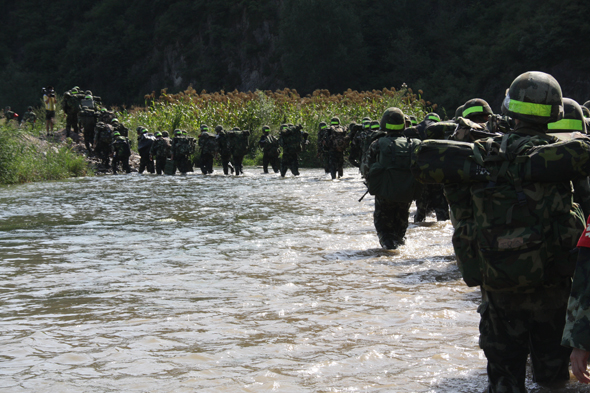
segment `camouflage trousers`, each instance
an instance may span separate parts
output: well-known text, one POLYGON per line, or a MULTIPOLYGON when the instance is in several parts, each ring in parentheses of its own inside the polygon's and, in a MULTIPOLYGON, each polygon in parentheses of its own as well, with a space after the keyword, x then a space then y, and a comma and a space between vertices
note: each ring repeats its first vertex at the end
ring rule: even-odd
POLYGON ((235 172, 234 171, 233 165, 230 164, 231 157, 231 153, 222 153, 220 154, 220 158, 222 165, 223 171, 225 175, 228 175, 231 168, 231 173, 235 172))
POLYGON ((142 152, 140 155, 140 161, 138 173, 142 173, 146 170, 150 173, 155 173, 154 162, 150 157, 149 152, 147 154, 142 152))
POLYGON ((119 163, 121 163, 122 168, 126 173, 130 173, 131 169, 129 163, 129 156, 121 156, 115 155, 112 160, 112 168, 113 174, 116 174, 118 170, 119 163))
POLYGON ((298 165, 298 153, 289 151, 283 151, 281 162, 281 175, 283 178, 286 174, 287 170, 291 170, 292 174, 295 176, 299 176, 298 165))
POLYGON ((534 381, 538 383, 548 383, 569 380, 569 356, 572 349, 561 346, 561 338, 563 331, 570 288, 569 280, 560 287, 543 289, 530 294, 482 291, 482 303, 478 309, 481 317, 479 346, 484 352, 488 361, 487 371, 489 384, 488 393, 526 393, 525 382, 527 357, 530 353, 534 381))
POLYGON ((238 155, 236 154, 232 154, 232 162, 235 172, 236 175, 243 174, 243 163, 244 155, 242 154, 238 155))
POLYGON ((90 145, 94 139, 94 133, 96 122, 96 120, 92 117, 81 117, 81 124, 83 128, 83 132, 85 145, 88 150, 90 150, 90 145))
POLYGON ((213 161, 214 157, 213 154, 209 153, 201 153, 200 159, 199 166, 201 170, 202 174, 209 174, 213 173, 213 161))
POLYGON ((375 195, 375 200, 374 223, 379 239, 381 246, 385 248, 394 248, 404 243, 404 238, 408 225, 408 216, 411 203, 401 202, 395 202, 379 196, 375 195))
POLYGON ((78 113, 75 113, 71 114, 67 114, 66 117, 66 136, 69 137, 70 135, 70 131, 73 129, 76 134, 79 132, 78 119, 78 113))
POLYGON ((344 156, 343 152, 333 151, 329 151, 328 154, 329 164, 329 168, 332 179, 335 179, 337 174, 341 178, 343 175, 344 156))
POLYGON ((156 156, 155 159, 155 170, 158 175, 160 175, 162 174, 164 170, 166 165, 166 161, 167 157, 165 156, 156 156))
POLYGON ((280 169, 280 163, 279 156, 277 155, 271 155, 267 153, 263 153, 263 169, 264 173, 268 173, 268 169, 269 163, 275 173, 278 173, 280 169))
POLYGON ((449 219, 449 209, 447 201, 445 198, 443 190, 443 185, 437 184, 426 184, 423 188, 421 196, 416 201, 417 211, 413 222, 421 222, 425 220, 426 215, 432 211, 436 212, 437 221, 444 221, 449 219))
POLYGON ((188 156, 184 155, 175 155, 174 160, 175 166, 178 171, 182 174, 189 172, 193 172, 193 169, 191 161, 190 161, 188 156))

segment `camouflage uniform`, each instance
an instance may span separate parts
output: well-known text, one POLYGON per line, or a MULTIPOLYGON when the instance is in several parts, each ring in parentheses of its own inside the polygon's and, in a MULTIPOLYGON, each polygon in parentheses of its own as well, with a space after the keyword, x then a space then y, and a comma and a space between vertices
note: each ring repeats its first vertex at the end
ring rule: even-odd
POLYGON ((281 176, 284 177, 289 169, 295 177, 299 175, 298 164, 299 153, 303 150, 303 146, 307 141, 308 133, 303 131, 301 126, 291 126, 284 124, 281 127, 279 138, 279 143, 283 150, 281 161, 281 176))
POLYGON ((249 143, 248 138, 250 135, 250 130, 241 130, 234 128, 233 130, 227 132, 229 147, 231 151, 231 159, 236 175, 243 174, 243 160, 245 156, 248 151, 248 145, 249 143))
POLYGON ((182 135, 182 130, 175 130, 175 136, 172 140, 171 145, 171 154, 176 168, 181 174, 185 174, 193 171, 192 165, 188 157, 193 153, 190 139, 182 135))
MULTIPOLYGON (((378 235, 379 241, 382 247, 388 249, 394 249, 404 244, 404 238, 408 225, 408 217, 411 204, 411 197, 407 202, 401 201, 396 201, 380 195, 375 195, 374 225, 378 235)), ((381 143, 381 139, 394 141, 401 138, 404 142, 409 140, 402 134, 405 127, 405 121, 403 113, 397 108, 388 108, 385 112, 381 121, 380 128, 383 132, 381 138, 377 138, 371 143, 367 153, 368 159, 368 167, 371 168, 375 163, 390 160, 391 158, 386 159, 382 157, 381 146, 387 143, 381 143)), ((375 179, 371 178, 375 176, 372 171, 367 173, 366 177, 370 189, 375 179)))
POLYGON ((270 129, 266 125, 263 129, 263 134, 260 139, 258 143, 259 147, 263 150, 263 169, 264 173, 268 173, 268 168, 269 164, 270 164, 274 172, 278 173, 280 169, 279 163, 280 147, 278 140, 276 137, 270 134, 270 129))
POLYGON ((91 152, 91 148, 90 146, 93 142, 94 139, 95 129, 97 123, 98 113, 94 109, 83 106, 79 114, 80 123, 83 129, 83 132, 85 145, 88 151, 91 152))
POLYGON ((577 348, 586 351, 590 351, 590 249, 589 241, 590 237, 590 218, 588 224, 578 244, 579 249, 579 253, 567 308, 566 321, 563 333, 562 342, 563 347, 577 348))
POLYGON ((66 115, 66 136, 70 137, 69 136, 72 129, 76 134, 79 133, 78 120, 78 115, 81 109, 80 104, 80 99, 85 97, 79 93, 76 87, 64 93, 63 108, 66 115))
POLYGON ((200 148, 200 167, 203 174, 209 174, 213 173, 213 162, 214 156, 218 148, 218 144, 215 136, 207 132, 208 128, 202 126, 201 128, 202 132, 199 136, 198 144, 200 148))
POLYGON ((327 136, 329 132, 329 128, 326 122, 321 122, 319 125, 317 140, 318 147, 317 148, 318 154, 318 158, 324 169, 326 174, 330 173, 329 162, 328 150, 327 145, 327 136))
POLYGON ((328 151, 328 156, 329 168, 332 179, 343 176, 344 152, 348 146, 350 140, 343 127, 340 126, 340 122, 338 118, 332 118, 330 127, 326 136, 326 140, 328 151))
POLYGON ((114 133, 115 139, 112 145, 113 160, 112 161, 112 168, 113 174, 116 174, 118 169, 118 164, 121 163, 123 169, 126 173, 130 173, 131 171, 129 164, 129 159, 131 152, 130 148, 129 141, 126 137, 122 136, 116 132, 114 133))
POLYGON ((140 157, 140 162, 138 172, 143 173, 147 169, 148 173, 155 173, 154 161, 150 153, 153 144, 155 140, 153 136, 149 134, 146 128, 140 126, 137 129, 137 144, 138 150, 140 157))
POLYGON ((100 122, 98 122, 95 130, 94 143, 94 148, 95 152, 99 158, 101 158, 103 165, 108 166, 110 160, 109 155, 111 151, 111 146, 113 133, 113 129, 111 125, 100 122))
POLYGON ((363 124, 360 125, 353 123, 349 125, 349 132, 350 148, 349 155, 348 159, 351 164, 356 167, 360 167, 362 151, 362 147, 360 143, 360 136, 364 128, 365 124, 370 125, 370 119, 366 118, 366 120, 363 120, 363 124))
POLYGON ((216 129, 216 138, 218 145, 218 149, 223 170, 224 174, 227 175, 231 172, 233 175, 234 171, 233 165, 230 163, 231 157, 231 152, 227 135, 227 131, 223 130, 223 126, 217 125, 215 131, 216 129))
POLYGON ((150 155, 155 162, 155 170, 158 175, 161 175, 165 168, 166 161, 170 156, 170 139, 162 136, 162 133, 156 131, 156 139, 151 146, 150 151, 150 155))

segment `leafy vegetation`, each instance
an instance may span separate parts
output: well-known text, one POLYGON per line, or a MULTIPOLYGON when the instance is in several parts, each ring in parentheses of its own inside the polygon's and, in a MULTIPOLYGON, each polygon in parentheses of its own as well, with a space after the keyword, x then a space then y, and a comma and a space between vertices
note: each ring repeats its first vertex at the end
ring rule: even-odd
POLYGON ((37 134, 38 130, 27 130, 23 128, 17 128, 12 124, 0 125, 0 184, 14 184, 37 181, 56 180, 92 174, 83 156, 73 150, 70 146, 53 144, 34 138, 33 134, 37 134))
POLYGON ((262 133, 262 125, 269 125, 276 135, 280 125, 284 123, 301 124, 309 134, 310 144, 302 154, 302 166, 317 166, 317 134, 319 123, 323 121, 329 122, 332 117, 338 116, 343 126, 353 122, 359 123, 364 116, 379 120, 384 110, 389 107, 396 106, 403 110, 405 114, 414 115, 420 118, 437 106, 421 99, 422 91, 415 95, 412 90, 404 86, 398 90, 394 88, 360 92, 349 89, 341 94, 331 94, 326 90, 318 90, 302 98, 295 89, 285 89, 276 91, 234 92, 198 93, 191 87, 184 91, 176 94, 169 94, 164 89, 158 97, 153 93, 145 97, 146 106, 120 110, 117 117, 132 130, 141 125, 152 131, 168 131, 171 136, 176 128, 185 129, 191 137, 197 137, 201 125, 207 124, 212 132, 214 126, 221 125, 227 130, 235 127, 251 131, 250 141, 251 153, 245 164, 261 164, 261 153, 255 149, 262 133))

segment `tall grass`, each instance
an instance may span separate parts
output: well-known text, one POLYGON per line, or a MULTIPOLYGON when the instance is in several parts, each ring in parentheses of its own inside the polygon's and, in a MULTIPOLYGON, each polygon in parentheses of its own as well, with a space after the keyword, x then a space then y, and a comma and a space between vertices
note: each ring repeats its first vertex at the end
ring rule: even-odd
POLYGON ((56 180, 72 177, 90 175, 91 171, 83 156, 73 151, 70 146, 50 144, 32 137, 30 131, 3 124, 0 128, 0 184, 14 184, 37 181, 56 180))
POLYGON ((178 128, 187 130, 190 136, 196 137, 201 124, 207 124, 211 129, 220 124, 226 129, 237 127, 243 130, 251 130, 250 143, 250 156, 246 158, 246 163, 257 163, 261 156, 256 150, 256 144, 262 134, 261 127, 268 124, 275 135, 281 123, 301 124, 309 134, 310 143, 301 156, 303 166, 317 166, 317 134, 319 123, 323 121, 329 122, 332 117, 338 116, 344 126, 354 122, 359 123, 363 117, 379 120, 384 110, 390 107, 399 107, 406 115, 414 115, 421 119, 428 112, 434 110, 437 106, 423 100, 420 91, 418 95, 404 85, 399 90, 394 88, 361 92, 349 90, 342 94, 331 95, 328 90, 316 90, 313 94, 301 97, 295 89, 272 91, 238 92, 239 91, 209 93, 205 91, 198 93, 191 87, 177 94, 169 94, 163 89, 157 98, 155 92, 145 96, 145 106, 121 110, 117 115, 131 130, 139 126, 145 126, 151 131, 167 131, 171 133, 178 128))

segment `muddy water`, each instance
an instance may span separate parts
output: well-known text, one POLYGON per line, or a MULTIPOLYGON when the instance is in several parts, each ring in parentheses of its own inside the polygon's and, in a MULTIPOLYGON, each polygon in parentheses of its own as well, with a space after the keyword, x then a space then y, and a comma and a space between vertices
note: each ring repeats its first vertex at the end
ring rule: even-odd
MULTIPOLYGON (((345 178, 334 182, 318 170, 304 170, 299 178, 262 174, 259 168, 247 168, 245 177, 188 175, 171 177, 137 174, 99 177, 0 188, 0 392, 472 392, 480 392, 486 387, 485 358, 477 346, 479 290, 465 287, 456 268, 450 239, 452 230, 450 222, 409 226, 406 245, 396 251, 380 250, 372 221, 373 197, 358 201, 365 189, 356 169, 345 170, 345 178)), ((576 391, 581 387, 573 382, 558 391, 576 391)), ((529 381, 531 391, 545 391, 529 381)))

